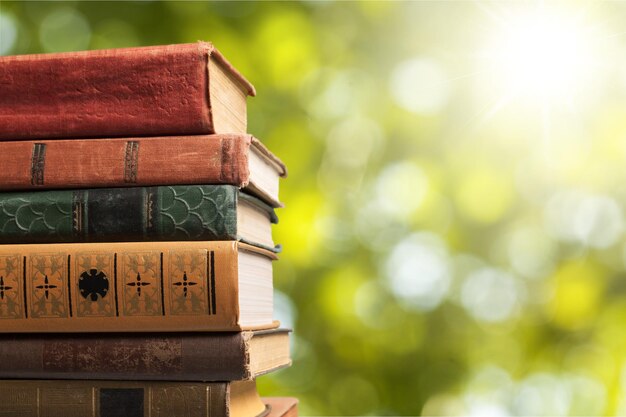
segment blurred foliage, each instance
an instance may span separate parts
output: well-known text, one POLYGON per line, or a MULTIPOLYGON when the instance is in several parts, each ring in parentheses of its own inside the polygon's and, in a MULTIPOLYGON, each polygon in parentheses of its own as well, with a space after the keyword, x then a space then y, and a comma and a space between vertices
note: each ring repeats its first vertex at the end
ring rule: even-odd
MULTIPOLYGON (((210 40, 256 85, 259 96, 249 100, 249 129, 286 162, 290 174, 280 187, 286 205, 274 235, 286 248, 275 268, 277 317, 294 328, 294 367, 259 379, 262 394, 298 396, 302 415, 586 415, 626 413, 626 302, 624 212, 626 200, 626 54, 622 28, 626 5, 619 2, 550 2, 578 13, 594 32, 594 76, 580 83, 581 93, 564 100, 523 94, 512 99, 499 90, 497 77, 482 68, 480 46, 516 13, 530 2, 155 2, 0 2, 0 55, 149 45, 210 40)), ((565 68, 548 85, 556 85, 585 62, 565 68)), ((522 76, 534 69, 521 61, 522 76)), ((533 85, 521 85, 515 90, 532 90, 533 85)), ((539 69, 546 75, 554 69, 546 66, 539 69)))

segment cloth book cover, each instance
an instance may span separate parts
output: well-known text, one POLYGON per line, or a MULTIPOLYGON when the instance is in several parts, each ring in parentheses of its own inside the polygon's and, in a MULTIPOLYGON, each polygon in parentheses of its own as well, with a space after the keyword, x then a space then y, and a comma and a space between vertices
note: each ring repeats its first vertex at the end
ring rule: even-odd
POLYGON ((61 53, 0 57, 0 140, 19 140, 39 138, 63 138, 180 135, 220 133, 245 133, 247 124, 246 96, 255 94, 254 88, 209 42, 186 44, 61 53))

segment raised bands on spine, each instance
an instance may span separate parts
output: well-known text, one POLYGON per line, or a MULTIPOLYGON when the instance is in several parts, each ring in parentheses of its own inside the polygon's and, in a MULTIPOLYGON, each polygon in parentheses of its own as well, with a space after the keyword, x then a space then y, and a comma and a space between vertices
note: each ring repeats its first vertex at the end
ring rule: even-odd
POLYGON ((215 276, 215 260, 214 262, 215 255, 215 251, 210 251, 210 276, 211 286, 210 284, 211 290, 211 314, 214 315, 216 314, 216 299, 215 276))
POLYGON ((126 144, 125 160, 124 171, 124 181, 127 183, 137 183, 138 160, 139 146, 139 141, 128 141, 126 144))
POLYGON ((233 177, 231 170, 232 166, 234 165, 232 160, 233 156, 233 141, 221 139, 221 144, 221 156, 220 179, 221 182, 228 182, 233 177))
POLYGON ((71 287, 71 255, 68 255, 67 260, 67 280, 68 294, 69 316, 72 317, 73 315, 72 308, 71 287))
POLYGON ((160 274, 161 294, 161 299, 162 315, 165 316, 165 308, 164 293, 165 289, 164 284, 164 276, 163 263, 164 255, 162 251, 160 254, 160 274))
POLYGON ((26 262, 26 256, 24 256, 23 259, 23 286, 24 306, 24 310, 25 318, 28 318, 27 294, 26 273, 26 267, 27 269, 26 262))
POLYGON ((45 154, 46 150, 46 144, 42 143, 34 143, 31 161, 31 185, 44 185, 45 154))
POLYGON ((115 312, 117 317, 119 317, 118 296, 117 274, 117 265, 118 267, 117 260, 117 253, 115 253, 114 256, 114 292, 115 298, 114 296, 115 304, 115 312))

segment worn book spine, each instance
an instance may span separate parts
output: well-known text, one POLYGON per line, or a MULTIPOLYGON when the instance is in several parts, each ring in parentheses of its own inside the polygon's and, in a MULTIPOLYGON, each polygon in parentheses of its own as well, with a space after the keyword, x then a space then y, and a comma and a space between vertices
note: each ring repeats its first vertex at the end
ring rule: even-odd
POLYGON ((250 370, 250 354, 247 342, 253 337, 252 332, 214 332, 212 333, 181 333, 115 334, 103 333, 98 335, 86 334, 14 334, 0 335, 0 378, 45 379, 86 379, 137 380, 200 381, 229 381, 249 379, 255 377, 250 370))
POLYGON ((237 187, 228 185, 190 185, 184 186, 110 188, 0 193, 0 243, 117 242, 121 241, 238 240, 237 223, 238 202, 240 198, 248 200, 266 212, 273 223, 278 220, 272 209, 255 198, 240 194, 237 187))
POLYGON ((0 416, 29 417, 43 416, 50 417, 225 417, 230 417, 230 384, 226 382, 205 383, 157 382, 86 381, 14 380, 1 380, 0 385, 0 416))
MULTIPOLYGON (((256 139, 249 135, 210 135, 167 137, 57 140, 0 142, 0 190, 59 189, 202 184, 230 184, 245 189, 250 183, 249 153, 252 145, 271 155, 256 139)), ((269 201, 274 206, 279 206, 278 201, 269 201)))
POLYGON ((241 114, 223 116, 218 99, 212 101, 214 90, 223 84, 232 86, 224 91, 236 90, 233 94, 240 94, 245 104, 245 95, 255 95, 254 87, 239 74, 209 42, 187 44, 66 53, 0 57, 0 140, 25 140, 37 138, 68 138, 149 135, 153 136, 219 133, 244 133, 246 129, 245 105, 233 110, 241 114), (241 119, 237 124, 224 119, 241 119))
POLYGON ((274 259, 274 253, 233 241, 210 242, 146 242, 0 245, 0 332, 104 332, 127 331, 200 331, 239 330, 238 265, 238 250, 248 250, 274 259))

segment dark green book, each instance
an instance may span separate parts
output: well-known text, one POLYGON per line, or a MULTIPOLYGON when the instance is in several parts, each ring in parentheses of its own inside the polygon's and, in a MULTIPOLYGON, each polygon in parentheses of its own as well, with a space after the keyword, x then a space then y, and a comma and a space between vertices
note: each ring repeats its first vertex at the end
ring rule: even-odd
POLYGON ((277 223, 277 218, 272 208, 261 201, 239 191, 237 187, 226 185, 188 185, 182 186, 138 187, 0 193, 0 244, 32 243, 149 241, 214 240, 237 240, 275 250, 271 235, 271 223, 277 223))

